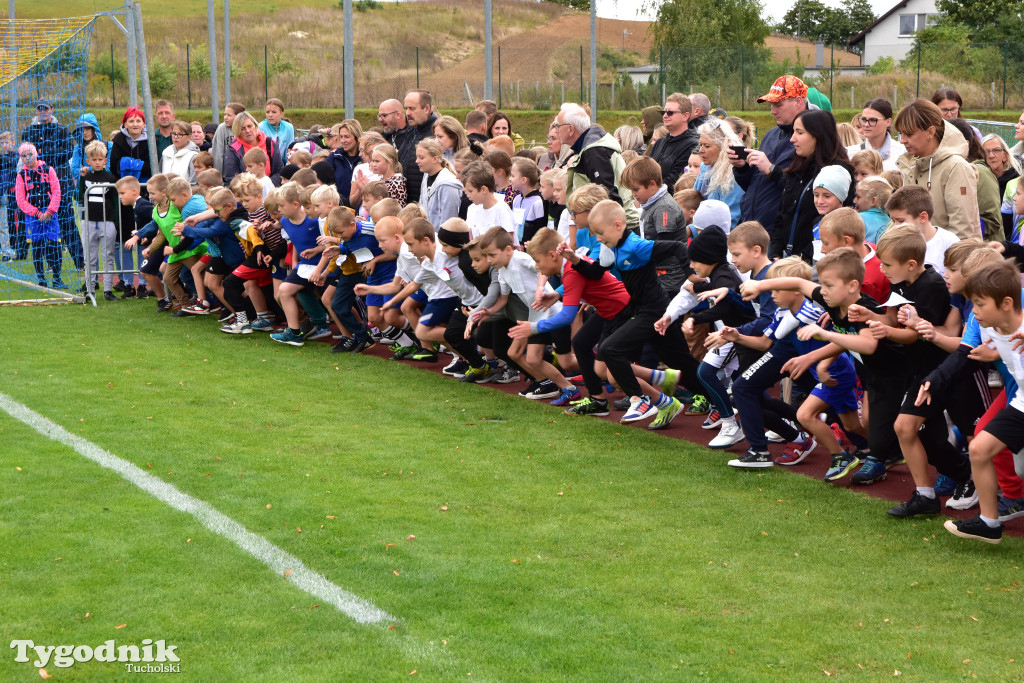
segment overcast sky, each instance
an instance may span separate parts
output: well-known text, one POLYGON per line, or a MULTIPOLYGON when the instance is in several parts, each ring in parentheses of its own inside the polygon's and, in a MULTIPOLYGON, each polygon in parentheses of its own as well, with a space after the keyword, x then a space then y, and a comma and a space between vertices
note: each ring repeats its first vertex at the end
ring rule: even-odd
MULTIPOLYGON (((651 4, 651 0, 598 0, 597 8, 599 17, 629 20, 654 20, 654 13, 644 14, 643 9, 645 5, 651 4)), ((763 1, 765 7, 766 19, 771 22, 778 21, 795 3, 791 0, 763 1)), ((879 16, 889 10, 896 4, 897 0, 869 0, 875 14, 879 16)), ((826 5, 836 7, 841 5, 840 0, 820 0, 826 5)))

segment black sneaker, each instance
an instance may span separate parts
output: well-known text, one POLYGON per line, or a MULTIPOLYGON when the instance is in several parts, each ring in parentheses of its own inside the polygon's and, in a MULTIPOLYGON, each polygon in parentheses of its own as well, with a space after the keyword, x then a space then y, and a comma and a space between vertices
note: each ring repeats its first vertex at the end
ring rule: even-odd
POLYGON ((112 291, 104 291, 103 295, 103 299, 107 301, 119 301, 120 299, 114 295, 112 291))
POLYGON ((156 313, 164 313, 170 310, 172 305, 169 299, 159 299, 157 304, 156 313))
POLYGON ((536 391, 539 386, 539 382, 535 380, 532 380, 529 385, 518 393, 519 396, 525 398, 529 397, 532 393, 536 391))
POLYGON ((630 406, 630 402, 629 397, 625 397, 617 400, 612 403, 613 408, 618 411, 625 411, 629 410, 630 406))
POLYGON ((732 467, 741 468, 771 468, 774 464, 771 455, 767 452, 759 452, 749 448, 744 455, 737 459, 730 460, 727 464, 732 467))
POLYGON ((235 314, 225 308, 221 313, 218 318, 218 322, 225 324, 230 324, 235 316, 235 314))
POLYGON ((127 287, 123 281, 119 281, 118 283, 113 286, 113 291, 120 293, 126 291, 127 287))
POLYGON ((535 400, 549 399, 559 396, 561 392, 557 385, 550 381, 546 380, 537 385, 534 391, 526 395, 525 398, 535 400))
POLYGON ((915 490, 910 499, 906 502, 891 508, 886 512, 891 516, 901 518, 905 518, 913 516, 938 514, 941 508, 939 498, 927 498, 915 490))
POLYGON ((187 312, 186 312, 184 308, 180 308, 182 309, 177 310, 170 314, 170 317, 181 318, 186 318, 193 317, 187 312))
POLYGON ((330 353, 346 353, 350 352, 356 343, 355 339, 346 337, 344 337, 330 349, 330 353))
POLYGON ((300 334, 304 337, 309 334, 315 331, 316 327, 310 319, 306 318, 300 322, 300 334))
POLYGON ((461 358, 455 357, 442 371, 443 374, 458 378, 464 376, 465 373, 470 367, 468 362, 461 358))
POLYGON ((133 286, 129 285, 124 285, 122 292, 122 299, 135 298, 136 296, 136 290, 133 286))
POLYGON ((136 297, 139 299, 146 299, 150 296, 150 292, 144 285, 140 285, 136 291, 136 297))
POLYGON ((1000 543, 1003 529, 1002 523, 995 527, 989 527, 980 517, 979 516, 963 520, 947 520, 944 524, 945 529, 955 535, 962 538, 977 540, 987 543, 994 544, 1000 543))
POLYGON ((353 343, 351 348, 349 352, 354 354, 358 354, 371 347, 375 344, 371 337, 370 339, 357 340, 353 343))

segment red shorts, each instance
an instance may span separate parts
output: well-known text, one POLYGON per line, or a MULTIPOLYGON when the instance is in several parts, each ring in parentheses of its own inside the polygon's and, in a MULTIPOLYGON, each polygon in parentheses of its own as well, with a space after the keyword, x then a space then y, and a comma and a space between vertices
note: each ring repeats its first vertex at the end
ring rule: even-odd
POLYGON ((243 280, 251 281, 255 281, 259 287, 264 287, 271 284, 271 271, 266 268, 254 268, 243 265, 236 267, 232 274, 243 280))
POLYGON ((208 253, 203 255, 200 259, 200 260, 203 264, 207 264, 209 263, 211 258, 209 254, 208 253))

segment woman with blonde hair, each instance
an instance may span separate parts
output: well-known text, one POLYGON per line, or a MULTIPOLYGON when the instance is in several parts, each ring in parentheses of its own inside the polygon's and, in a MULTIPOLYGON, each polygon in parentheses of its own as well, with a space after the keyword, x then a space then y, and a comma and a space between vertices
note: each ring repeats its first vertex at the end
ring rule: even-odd
POLYGON ((728 156, 729 147, 743 144, 731 125, 724 121, 716 118, 709 118, 705 123, 700 125, 697 130, 700 135, 698 150, 702 162, 694 188, 700 192, 704 199, 714 199, 724 201, 730 207, 731 226, 720 226, 726 233, 738 224, 740 215, 740 202, 744 193, 743 189, 736 183, 728 156))
POLYGON ((334 170, 334 182, 339 194, 346 206, 350 206, 351 188, 354 170, 360 163, 359 141, 363 134, 362 126, 356 119, 348 119, 334 125, 324 137, 325 142, 331 151, 328 159, 334 170))
POLYGON ((399 202, 403 208, 407 202, 407 188, 406 181, 402 173, 402 168, 396 148, 390 144, 385 142, 374 147, 371 154, 370 167, 372 172, 384 182, 388 189, 389 196, 399 202))
MULTIPOLYGON (((370 131, 359 137, 359 151, 362 162, 355 167, 351 183, 350 198, 350 206, 356 207, 361 205, 361 193, 367 183, 382 179, 370 170, 370 163, 372 151, 377 145, 386 143, 385 138, 375 131, 370 131)), ((369 217, 361 209, 360 214, 369 217)))
POLYGON ((622 153, 631 150, 639 154, 643 152, 644 148, 643 141, 643 134, 640 128, 635 126, 624 125, 617 128, 614 133, 615 139, 619 142, 622 153))

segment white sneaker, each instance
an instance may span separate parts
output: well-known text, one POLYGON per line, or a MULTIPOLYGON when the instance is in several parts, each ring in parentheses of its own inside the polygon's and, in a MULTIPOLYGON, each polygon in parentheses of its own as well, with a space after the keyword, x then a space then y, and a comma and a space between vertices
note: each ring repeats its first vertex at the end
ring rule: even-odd
POLYGON ((979 498, 972 479, 969 481, 963 484, 958 484, 952 496, 946 502, 946 507, 959 510, 966 510, 971 508, 978 504, 979 498))
POLYGON ((707 446, 713 449, 723 449, 728 448, 736 444, 745 439, 742 428, 736 419, 724 419, 719 433, 707 446))
POLYGON ((773 431, 769 430, 764 433, 766 438, 769 443, 787 443, 786 439, 773 431))

